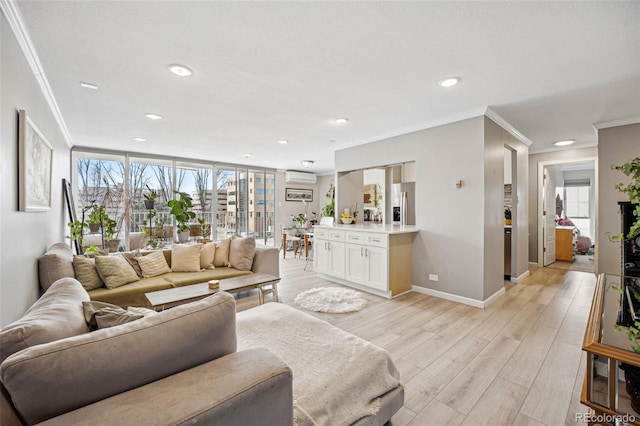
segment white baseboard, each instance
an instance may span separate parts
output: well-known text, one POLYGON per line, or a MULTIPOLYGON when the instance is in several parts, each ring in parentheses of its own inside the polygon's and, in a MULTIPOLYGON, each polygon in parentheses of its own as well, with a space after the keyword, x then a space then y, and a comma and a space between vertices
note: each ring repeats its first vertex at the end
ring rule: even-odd
POLYGON ((528 270, 524 272, 524 273, 517 277, 511 277, 511 282, 513 283, 517 283, 521 280, 530 275, 530 271, 528 270))
POLYGON ((505 293, 504 287, 499 290, 484 301, 469 298, 448 293, 423 287, 414 285, 412 288, 413 291, 448 300, 464 304, 483 309, 487 307, 505 293))

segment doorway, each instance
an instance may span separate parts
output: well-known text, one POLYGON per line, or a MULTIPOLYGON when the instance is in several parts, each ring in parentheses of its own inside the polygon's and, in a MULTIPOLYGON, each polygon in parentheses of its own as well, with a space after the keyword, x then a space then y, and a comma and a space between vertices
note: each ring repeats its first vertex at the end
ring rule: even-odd
POLYGON ((595 272, 596 249, 595 245, 596 193, 596 159, 567 162, 540 163, 539 167, 538 240, 538 265, 550 268, 591 272, 595 272))

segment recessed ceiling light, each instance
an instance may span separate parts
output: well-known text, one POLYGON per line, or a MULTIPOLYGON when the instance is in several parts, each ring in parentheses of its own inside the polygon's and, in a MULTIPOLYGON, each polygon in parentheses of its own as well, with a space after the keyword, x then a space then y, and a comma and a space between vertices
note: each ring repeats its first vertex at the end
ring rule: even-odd
POLYGON ((93 90, 97 90, 98 88, 98 86, 94 84, 84 82, 80 82, 80 85, 85 88, 93 90))
POLYGON ((453 86, 457 84, 461 81, 461 78, 457 77, 448 77, 448 78, 441 80, 438 84, 443 87, 449 87, 453 86))
POLYGON ((249 158, 253 155, 250 153, 245 153, 244 156, 244 158, 249 158))
POLYGON ((349 119, 347 118, 337 118, 332 120, 334 124, 340 125, 344 125, 348 123, 349 121, 349 119))
POLYGON ((145 142, 147 139, 140 137, 134 137, 133 140, 139 142, 145 142))
POLYGON ((182 77, 191 76, 194 72, 189 68, 183 65, 177 64, 172 64, 167 68, 173 73, 177 75, 182 77))
POLYGON ((283 145, 288 143, 288 140, 279 140, 277 141, 278 143, 283 145))
POLYGON ((304 167, 309 168, 314 164, 314 161, 312 160, 302 160, 301 163, 304 167))
POLYGON ((570 139, 566 140, 562 140, 554 142, 553 141, 553 145, 558 146, 567 146, 572 144, 575 143, 575 139, 570 139))
POLYGON ((151 120, 158 120, 162 118, 163 117, 157 114, 152 113, 148 113, 144 115, 151 120))

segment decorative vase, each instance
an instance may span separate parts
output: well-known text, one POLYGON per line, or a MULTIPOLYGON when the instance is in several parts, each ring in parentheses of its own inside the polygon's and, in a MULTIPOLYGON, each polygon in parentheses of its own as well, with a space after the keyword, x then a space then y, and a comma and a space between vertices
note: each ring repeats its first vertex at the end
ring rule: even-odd
POLYGON ((505 219, 505 225, 512 225, 512 220, 510 219, 505 219))

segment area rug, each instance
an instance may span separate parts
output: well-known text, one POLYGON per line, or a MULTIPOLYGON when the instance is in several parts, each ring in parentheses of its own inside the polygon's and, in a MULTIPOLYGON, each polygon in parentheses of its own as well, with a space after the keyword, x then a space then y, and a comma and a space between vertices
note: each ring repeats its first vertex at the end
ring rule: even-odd
POLYGON ((368 303, 360 292, 350 289, 338 287, 323 287, 321 288, 314 288, 303 292, 297 295, 294 301, 297 306, 306 310, 318 312, 335 313, 340 313, 355 312, 360 310, 368 303))

